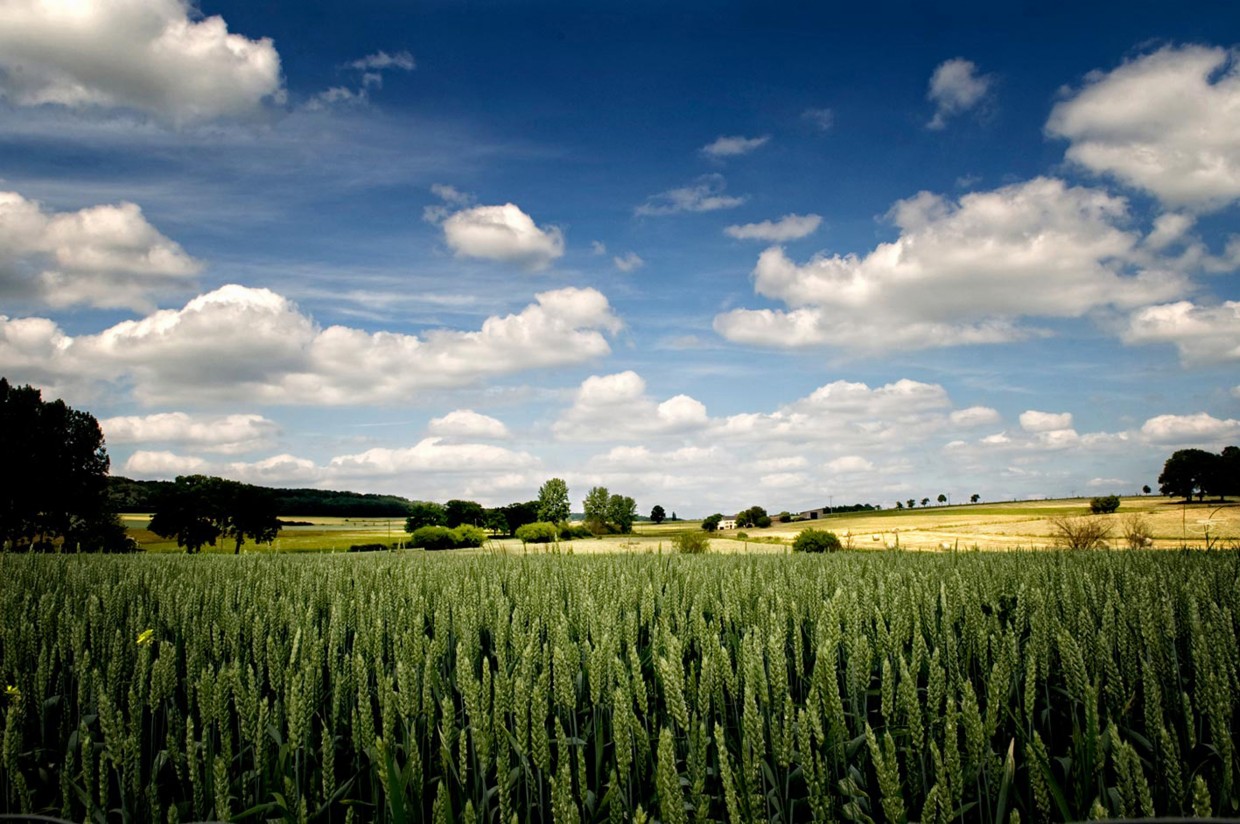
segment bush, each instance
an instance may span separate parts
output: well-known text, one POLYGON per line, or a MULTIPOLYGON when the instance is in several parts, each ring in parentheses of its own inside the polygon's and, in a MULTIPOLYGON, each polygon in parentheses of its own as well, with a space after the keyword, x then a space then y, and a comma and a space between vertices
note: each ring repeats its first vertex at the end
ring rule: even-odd
POLYGON ((1068 549, 1098 549, 1107 547, 1106 541, 1110 537, 1111 527, 1106 521, 1084 517, 1076 518, 1057 517, 1051 520, 1056 546, 1068 549))
POLYGON ((1090 503, 1090 509, 1093 514, 1108 514, 1116 512, 1120 505, 1120 500, 1118 496, 1110 495, 1111 496, 1094 497, 1090 503))
POLYGON ((1144 516, 1139 513, 1134 513, 1125 517, 1122 522, 1123 537, 1130 549, 1139 549, 1151 547, 1153 543, 1153 535, 1152 530, 1144 516))
POLYGON ((558 539, 558 532, 556 524, 541 521, 523 525, 516 530, 515 535, 523 544, 532 543, 550 543, 558 539))
POLYGON ((456 540, 452 530, 444 526, 420 526, 412 534, 410 542, 412 546, 428 550, 441 550, 455 548, 456 540))
POLYGON ((683 554, 704 554, 709 550, 710 538, 705 532, 698 531, 696 532, 688 532, 675 535, 672 540, 673 545, 677 551, 683 554))
POLYGON ((809 552, 813 553, 834 552, 841 550, 843 546, 835 533, 829 531, 807 528, 798 534, 793 544, 793 552, 809 552))
POLYGON ((467 524, 463 524, 452 530, 456 548, 469 548, 480 547, 484 544, 488 537, 486 531, 479 527, 467 524))
POLYGON ((595 533, 589 526, 584 523, 570 523, 566 522, 559 525, 559 535, 561 540, 586 539, 595 537, 595 533))
POLYGON ((386 551, 390 549, 388 545, 380 543, 369 543, 367 544, 356 544, 349 547, 348 552, 363 552, 386 551))
POLYGON ((749 537, 748 532, 740 531, 736 533, 735 537, 737 540, 746 541, 749 537))

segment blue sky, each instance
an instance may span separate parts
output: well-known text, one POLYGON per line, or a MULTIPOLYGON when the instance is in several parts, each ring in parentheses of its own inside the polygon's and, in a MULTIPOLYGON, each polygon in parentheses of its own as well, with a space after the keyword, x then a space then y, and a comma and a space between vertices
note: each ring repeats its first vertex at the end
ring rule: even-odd
POLYGON ((331 487, 498 504, 531 498, 546 477, 565 477, 575 503, 596 483, 687 516, 760 504, 774 511, 856 501, 999 499, 1132 492, 1155 480, 1170 451, 1240 442, 1240 27, 1232 3, 951 4, 873 3, 847 13, 800 3, 205 3, 194 8, 173 0, 9 0, 0 7, 0 373, 93 412, 102 422, 116 473, 148 479, 199 471, 272 485, 331 487))

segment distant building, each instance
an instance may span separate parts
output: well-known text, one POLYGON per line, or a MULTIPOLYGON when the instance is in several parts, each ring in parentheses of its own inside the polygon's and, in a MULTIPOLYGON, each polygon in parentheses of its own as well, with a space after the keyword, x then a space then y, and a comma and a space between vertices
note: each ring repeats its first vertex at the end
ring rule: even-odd
POLYGON ((814 520, 826 517, 829 513, 829 508, 819 508, 801 512, 794 516, 794 520, 814 520))
POLYGON ((735 516, 725 516, 719 523, 717 529, 720 530, 731 530, 736 528, 736 521, 735 516))

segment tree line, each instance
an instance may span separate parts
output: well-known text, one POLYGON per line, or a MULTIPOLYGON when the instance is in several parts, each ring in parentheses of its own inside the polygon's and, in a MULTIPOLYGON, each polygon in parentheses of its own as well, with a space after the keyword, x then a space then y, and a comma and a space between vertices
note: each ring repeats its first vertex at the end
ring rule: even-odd
MULTIPOLYGON (((278 512, 287 515, 311 517, 391 518, 402 518, 407 516, 414 501, 400 496, 305 488, 266 488, 278 512)), ((113 476, 108 478, 108 493, 116 510, 120 512, 153 512, 161 496, 174 484, 170 481, 136 480, 120 476, 113 476)))

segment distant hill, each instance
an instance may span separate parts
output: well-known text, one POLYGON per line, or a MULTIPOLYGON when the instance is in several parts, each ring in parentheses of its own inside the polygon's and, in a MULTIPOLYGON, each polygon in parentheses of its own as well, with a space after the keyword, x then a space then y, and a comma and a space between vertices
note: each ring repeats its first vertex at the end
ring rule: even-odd
MULTIPOLYGON (((333 517, 377 517, 402 518, 408 516, 411 500, 397 496, 303 488, 293 489, 264 487, 275 497, 277 512, 282 515, 333 517)), ((151 512, 161 492, 172 485, 169 481, 148 481, 136 480, 113 475, 109 480, 109 493, 117 510, 123 512, 151 512)))

